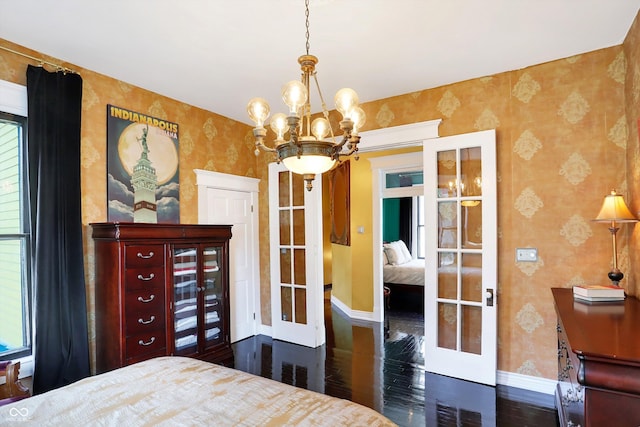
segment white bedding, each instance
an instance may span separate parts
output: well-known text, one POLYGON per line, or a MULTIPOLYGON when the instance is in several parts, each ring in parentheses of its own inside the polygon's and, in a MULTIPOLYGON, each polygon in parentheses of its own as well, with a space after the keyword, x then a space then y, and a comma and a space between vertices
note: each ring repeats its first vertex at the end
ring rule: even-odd
POLYGON ((386 264, 383 268, 383 279, 384 283, 400 284, 420 286, 424 287, 425 263, 425 259, 414 259, 406 263, 398 265, 386 264))
POLYGON ((62 388, 0 407, 0 424, 27 426, 128 426, 310 426, 395 426, 392 422, 374 410, 349 401, 324 395, 232 369, 189 358, 177 357, 160 357, 88 378, 62 388))

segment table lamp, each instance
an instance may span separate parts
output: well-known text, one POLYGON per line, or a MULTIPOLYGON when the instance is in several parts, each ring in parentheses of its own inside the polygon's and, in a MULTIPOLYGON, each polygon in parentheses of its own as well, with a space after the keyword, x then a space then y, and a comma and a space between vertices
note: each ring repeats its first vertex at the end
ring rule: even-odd
POLYGON ((603 204, 597 218, 593 221, 610 223, 609 231, 612 237, 613 259, 612 269, 608 274, 609 278, 615 286, 619 286, 619 283, 624 276, 617 266, 617 253, 616 234, 619 229, 616 223, 637 222, 638 220, 630 211, 625 202, 622 195, 618 194, 613 189, 610 194, 605 196, 603 204))

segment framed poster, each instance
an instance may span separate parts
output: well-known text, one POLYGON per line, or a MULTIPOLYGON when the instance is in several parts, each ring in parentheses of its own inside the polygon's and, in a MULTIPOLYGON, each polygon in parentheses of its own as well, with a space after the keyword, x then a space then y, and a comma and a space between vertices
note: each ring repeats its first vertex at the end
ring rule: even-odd
POLYGON ((108 221, 113 222, 180 223, 179 203, 179 189, 178 124, 107 104, 107 183, 108 221))

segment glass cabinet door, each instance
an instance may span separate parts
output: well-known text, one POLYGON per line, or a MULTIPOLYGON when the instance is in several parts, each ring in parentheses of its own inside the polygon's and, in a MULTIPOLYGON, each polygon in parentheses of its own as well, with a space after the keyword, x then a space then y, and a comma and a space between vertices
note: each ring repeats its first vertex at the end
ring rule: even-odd
POLYGON ((203 249, 203 290, 204 336, 204 347, 207 349, 222 342, 222 334, 221 334, 223 314, 223 281, 222 272, 220 267, 222 263, 221 257, 222 253, 222 248, 217 246, 205 246, 203 249))
POLYGON ((197 352, 198 346, 198 295, 200 287, 198 283, 198 247, 175 247, 173 253, 173 276, 174 294, 173 309, 174 317, 175 355, 189 355, 197 352))

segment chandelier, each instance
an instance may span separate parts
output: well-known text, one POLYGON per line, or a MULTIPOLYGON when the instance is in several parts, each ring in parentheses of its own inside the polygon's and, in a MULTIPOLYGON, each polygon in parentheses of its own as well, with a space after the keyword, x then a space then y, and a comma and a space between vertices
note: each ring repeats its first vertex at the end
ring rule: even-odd
POLYGON ((364 111, 358 106, 359 102, 358 96, 354 90, 349 88, 340 89, 335 96, 336 109, 343 115, 339 124, 342 135, 338 141, 330 124, 328 111, 318 83, 315 67, 318 62, 318 57, 309 54, 309 0, 305 0, 306 32, 306 54, 298 58, 302 73, 300 81, 296 80, 289 82, 282 87, 282 99, 289 108, 288 114, 280 113, 274 114, 270 121, 270 126, 276 135, 274 147, 265 146, 266 129, 264 125, 270 113, 270 106, 264 98, 254 98, 249 101, 247 109, 250 118, 255 124, 253 131, 255 139, 255 154, 259 156, 260 150, 275 153, 277 163, 282 162, 291 172, 302 175, 306 183, 306 188, 310 191, 316 174, 321 174, 333 168, 342 156, 349 156, 355 153, 354 158, 358 159, 358 144, 360 140, 358 130, 362 128, 366 118, 364 111), (315 83, 322 109, 322 116, 311 121, 310 92, 310 85, 312 78, 315 83))

